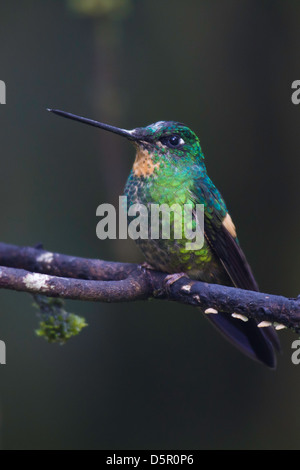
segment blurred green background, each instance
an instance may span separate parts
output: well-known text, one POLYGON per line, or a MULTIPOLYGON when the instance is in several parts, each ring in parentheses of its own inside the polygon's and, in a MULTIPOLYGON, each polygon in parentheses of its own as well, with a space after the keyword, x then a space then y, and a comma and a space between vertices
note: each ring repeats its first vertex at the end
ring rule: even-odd
MULTIPOLYGON (((97 206, 104 202, 117 203, 133 161, 134 151, 128 142, 113 135, 54 116, 45 111, 45 107, 55 107, 130 129, 159 120, 176 120, 187 123, 200 137, 210 176, 224 195, 238 229, 239 237, 262 291, 293 297, 299 295, 300 233, 300 108, 291 103, 291 83, 300 77, 300 3, 295 1, 229 0, 166 0, 22 1, 12 0, 0 3, 0 79, 6 82, 8 104, 0 106, 1 126, 1 169, 0 174, 1 242, 32 246, 41 241, 48 250, 81 256, 126 261, 143 260, 133 241, 99 241, 95 235, 97 206)), ((7 344, 7 366, 0 366, 0 444, 3 449, 132 449, 300 448, 300 367, 291 363, 291 342, 298 337, 287 330, 280 332, 283 348, 276 371, 271 371, 243 356, 220 336, 193 307, 161 302, 142 302, 113 305, 67 302, 68 309, 86 317, 90 326, 64 346, 50 345, 33 334, 38 322, 28 294, 0 291, 1 337, 7 344)))

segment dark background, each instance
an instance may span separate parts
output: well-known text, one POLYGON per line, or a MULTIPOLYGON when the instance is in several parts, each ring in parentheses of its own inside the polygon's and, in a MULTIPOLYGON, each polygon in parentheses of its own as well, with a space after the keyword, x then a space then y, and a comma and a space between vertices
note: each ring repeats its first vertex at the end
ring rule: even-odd
MULTIPOLYGON (((129 143, 119 137, 51 115, 45 111, 46 107, 56 107, 129 129, 159 120, 178 120, 187 124, 200 136, 210 176, 224 195, 238 229, 239 237, 262 291, 291 297, 299 295, 300 233, 300 107, 291 103, 291 83, 300 78, 300 3, 295 1, 221 0, 58 1, 8 1, 0 3, 0 77, 7 85, 7 105, 0 105, 0 163, 1 242, 32 246, 41 241, 48 250, 81 256, 126 261, 139 261, 143 259, 132 241, 99 241, 95 235, 97 206, 104 202, 117 203, 133 161, 134 152, 129 143)), ((289 331, 279 332, 284 349, 275 372, 251 361, 226 342, 193 307, 161 302, 142 302, 114 305, 68 302, 68 309, 86 317, 90 326, 65 346, 51 345, 33 334, 38 324, 30 295, 1 290, 0 301, 1 322, 0 337, 7 344, 7 365, 0 366, 0 441, 3 449, 133 449, 300 448, 300 367, 291 363, 291 342, 298 337, 289 331)))

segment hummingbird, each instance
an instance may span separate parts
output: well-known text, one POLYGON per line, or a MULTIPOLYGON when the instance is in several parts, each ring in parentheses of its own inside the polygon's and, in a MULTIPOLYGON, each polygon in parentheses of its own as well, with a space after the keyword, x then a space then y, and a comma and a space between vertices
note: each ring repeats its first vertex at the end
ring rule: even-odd
MULTIPOLYGON (((194 250, 187 250, 184 236, 180 239, 150 239, 136 239, 149 267, 175 276, 179 273, 183 273, 191 279, 249 290, 258 291, 258 286, 238 240, 235 226, 222 196, 207 174, 204 157, 199 139, 195 133, 183 123, 172 121, 159 121, 150 125, 129 130, 120 128, 55 109, 47 109, 55 114, 106 130, 124 137, 135 145, 136 150, 135 161, 126 183, 124 193, 130 206, 134 204, 169 204, 191 205, 204 204, 204 242, 201 248, 194 250)), ((276 351, 280 351, 280 344, 273 326, 259 327, 256 320, 233 314, 208 309, 206 317, 232 344, 249 357, 272 368, 276 368, 276 351)))

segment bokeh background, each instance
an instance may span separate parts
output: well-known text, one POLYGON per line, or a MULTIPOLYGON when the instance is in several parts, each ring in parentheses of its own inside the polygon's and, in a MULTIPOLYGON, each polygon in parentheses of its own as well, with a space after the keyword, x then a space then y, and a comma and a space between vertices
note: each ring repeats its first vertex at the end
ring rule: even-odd
MULTIPOLYGON (((300 108, 291 103, 291 83, 300 78, 300 3, 292 0, 185 0, 156 0, 12 1, 0 2, 0 77, 7 85, 7 105, 0 105, 0 162, 1 242, 32 246, 41 241, 47 250, 87 257, 136 262, 143 260, 133 241, 99 241, 95 235, 97 206, 104 202, 117 203, 133 161, 134 151, 128 142, 113 135, 57 117, 46 112, 45 107, 55 107, 130 129, 159 120, 178 120, 189 125, 200 137, 210 175, 223 194, 238 228, 239 237, 262 291, 294 297, 300 293, 299 267, 300 263, 300 108)), ((38 324, 29 294, 0 291, 0 337, 7 345, 7 365, 0 367, 0 444, 3 449, 255 449, 300 448, 300 367, 291 363, 291 342, 298 337, 288 330, 280 332, 283 348, 275 372, 249 360, 230 345, 192 307, 160 302, 142 302, 114 305, 68 302, 68 309, 85 317, 90 326, 64 346, 50 345, 33 334, 38 324)))

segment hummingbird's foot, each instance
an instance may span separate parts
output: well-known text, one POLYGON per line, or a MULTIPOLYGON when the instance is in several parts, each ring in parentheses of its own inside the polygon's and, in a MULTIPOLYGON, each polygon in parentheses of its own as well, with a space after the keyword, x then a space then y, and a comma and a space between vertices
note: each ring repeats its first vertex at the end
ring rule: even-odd
POLYGON ((188 277, 188 275, 184 272, 179 272, 181 273, 176 273, 167 275, 164 280, 164 286, 167 292, 170 293, 170 288, 172 284, 173 284, 183 277, 189 278, 188 277))
POLYGON ((146 262, 145 262, 140 265, 140 269, 144 269, 147 270, 145 269, 151 270, 155 270, 155 268, 153 266, 146 262))

